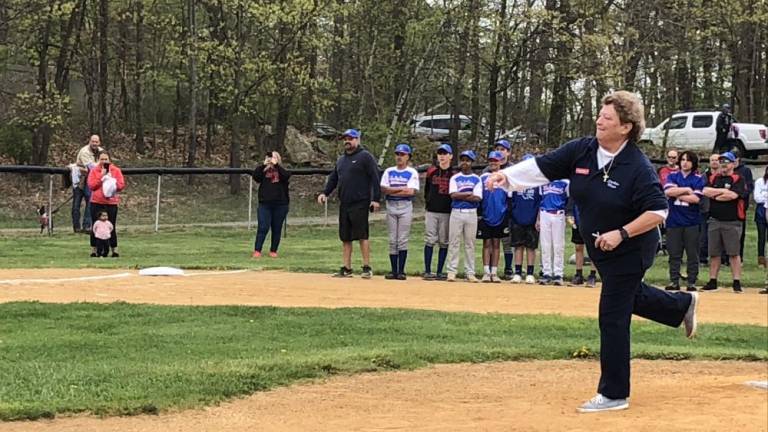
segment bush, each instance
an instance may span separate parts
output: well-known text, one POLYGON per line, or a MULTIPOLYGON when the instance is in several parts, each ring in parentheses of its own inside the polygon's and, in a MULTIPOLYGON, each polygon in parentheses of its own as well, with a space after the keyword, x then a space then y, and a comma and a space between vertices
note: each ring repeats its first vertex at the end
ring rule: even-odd
POLYGON ((27 164, 31 161, 32 151, 32 147, 31 143, 32 133, 22 127, 13 125, 0 126, 0 155, 10 158, 17 164, 27 164))

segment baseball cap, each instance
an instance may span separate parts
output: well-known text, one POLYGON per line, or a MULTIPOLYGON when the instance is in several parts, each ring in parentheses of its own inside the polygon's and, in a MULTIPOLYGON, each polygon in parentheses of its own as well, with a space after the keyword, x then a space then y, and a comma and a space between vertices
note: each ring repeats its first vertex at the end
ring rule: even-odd
POLYGON ((512 149, 511 148, 509 141, 503 139, 501 140, 496 141, 495 146, 501 146, 508 150, 512 149))
POLYGON ((725 152, 720 155, 719 159, 722 160, 724 159, 730 162, 735 162, 736 160, 736 156, 731 152, 725 152))
POLYGON ((467 150, 460 153, 460 157, 463 156, 468 158, 474 161, 476 160, 476 156, 473 150, 467 150))
POLYGON ((397 153, 402 153, 409 154, 409 156, 412 152, 411 147, 407 144, 402 143, 397 145, 396 146, 394 152, 397 153))
POLYGON ((438 153, 440 151, 448 152, 446 153, 452 154, 453 152, 451 147, 449 144, 443 143, 437 149, 438 153))
POLYGON ((360 133, 358 130, 354 129, 347 129, 341 134, 342 138, 347 136, 353 138, 358 138, 360 137, 360 133))
POLYGON ((525 154, 522 158, 522 160, 525 160, 530 159, 536 157, 532 154, 529 153, 525 154))
POLYGON ((503 156, 501 152, 497 151, 490 151, 487 158, 489 160, 494 160, 499 161, 503 159, 503 156))

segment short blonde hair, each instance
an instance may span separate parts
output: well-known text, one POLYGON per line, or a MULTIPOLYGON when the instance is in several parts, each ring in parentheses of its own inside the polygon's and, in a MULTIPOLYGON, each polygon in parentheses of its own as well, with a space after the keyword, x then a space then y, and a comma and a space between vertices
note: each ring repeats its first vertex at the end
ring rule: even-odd
POLYGON ((639 98, 634 94, 628 91, 620 90, 607 95, 602 100, 602 105, 612 105, 618 114, 620 120, 622 124, 631 123, 632 127, 628 135, 629 142, 637 142, 645 128, 644 107, 639 98))

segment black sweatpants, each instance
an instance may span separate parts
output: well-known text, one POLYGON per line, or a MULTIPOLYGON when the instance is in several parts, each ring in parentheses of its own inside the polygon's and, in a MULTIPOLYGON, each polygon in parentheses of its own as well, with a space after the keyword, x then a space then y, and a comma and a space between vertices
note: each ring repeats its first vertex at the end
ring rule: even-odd
MULTIPOLYGON (((99 214, 102 212, 107 212, 108 219, 112 224, 114 228, 112 231, 109 241, 109 246, 113 249, 118 246, 117 237, 117 222, 118 206, 116 205, 103 204, 91 203, 91 214, 92 224, 96 222, 99 218, 99 214)), ((90 239, 90 243, 91 247, 97 247, 96 237, 91 230, 90 239)))

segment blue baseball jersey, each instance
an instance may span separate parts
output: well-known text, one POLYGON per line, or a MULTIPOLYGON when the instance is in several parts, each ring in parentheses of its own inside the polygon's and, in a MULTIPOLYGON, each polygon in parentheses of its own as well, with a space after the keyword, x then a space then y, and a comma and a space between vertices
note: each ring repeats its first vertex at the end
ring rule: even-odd
POLYGON ((513 192, 511 203, 511 215, 513 222, 518 225, 534 225, 537 219, 541 200, 540 188, 536 187, 527 189, 521 192, 513 192))
MULTIPOLYGON (((449 182, 449 193, 462 192, 471 192, 477 197, 482 198, 483 195, 482 190, 483 186, 479 176, 473 173, 467 174, 459 173, 453 176, 452 176, 449 182)), ((453 199, 451 205, 452 209, 475 209, 479 207, 480 203, 453 199)))
MULTIPOLYGON (((419 190, 419 180, 418 173, 413 167, 407 167, 402 170, 397 169, 397 167, 388 167, 383 174, 380 182, 380 186, 396 188, 403 187, 413 189, 417 191, 419 190)), ((412 201, 414 196, 404 197, 387 195, 386 199, 390 201, 412 201)))
MULTIPOLYGON (((698 226, 701 218, 699 205, 687 203, 676 198, 668 198, 669 212, 666 221, 666 226, 669 228, 698 226)), ((706 182, 705 178, 695 173, 690 173, 686 176, 680 171, 676 171, 668 175, 664 186, 664 190, 675 187, 690 187, 700 199, 703 195, 702 191, 706 182)))
POLYGON ((503 223, 508 210, 508 193, 502 188, 496 188, 493 192, 487 188, 486 181, 491 173, 485 173, 480 177, 483 188, 483 194, 481 203, 482 213, 482 217, 487 225, 495 227, 503 223))
POLYGON ((541 199, 540 209, 546 211, 565 211, 569 194, 569 180, 556 180, 541 187, 542 201, 541 199))

